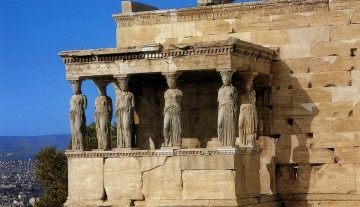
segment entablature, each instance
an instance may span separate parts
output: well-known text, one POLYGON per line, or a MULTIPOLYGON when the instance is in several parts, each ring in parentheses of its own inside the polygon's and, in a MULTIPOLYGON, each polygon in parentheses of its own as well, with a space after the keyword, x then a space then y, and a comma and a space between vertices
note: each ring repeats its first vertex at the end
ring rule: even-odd
POLYGON ((181 45, 162 45, 158 44, 137 46, 130 48, 114 48, 90 50, 66 51, 58 53, 66 65, 66 71, 67 79, 85 78, 92 78, 98 76, 118 76, 122 74, 138 74, 145 73, 181 71, 208 70, 220 70, 224 69, 236 71, 247 71, 256 72, 262 74, 270 74, 271 63, 276 54, 273 50, 234 38, 223 41, 201 42, 193 44, 181 45))

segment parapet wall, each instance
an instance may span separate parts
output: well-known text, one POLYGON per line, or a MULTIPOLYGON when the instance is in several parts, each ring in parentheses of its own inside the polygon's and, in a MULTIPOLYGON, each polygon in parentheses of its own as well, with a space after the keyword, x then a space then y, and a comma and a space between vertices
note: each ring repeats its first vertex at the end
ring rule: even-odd
POLYGON ((237 148, 236 150, 220 149, 214 150, 204 149, 174 150, 150 150, 94 151, 81 152, 77 151, 67 151, 69 172, 69 190, 68 199, 64 206, 110 206, 114 207, 127 206, 231 206, 270 207, 278 207, 279 203, 276 196, 260 196, 259 149, 253 149, 237 148))
POLYGON ((271 118, 271 129, 259 141, 265 151, 261 155, 263 162, 271 162, 275 157, 276 169, 276 190, 284 201, 285 206, 310 206, 320 202, 324 206, 359 206, 360 182, 360 166, 359 162, 360 144, 360 86, 360 1, 352 0, 317 1, 280 1, 241 3, 151 12, 142 12, 129 15, 114 15, 118 26, 117 37, 118 47, 130 47, 136 45, 155 43, 168 44, 190 44, 196 42, 222 40, 232 37, 274 49, 278 52, 278 59, 273 62, 271 98, 265 103, 266 107, 258 114, 271 118))

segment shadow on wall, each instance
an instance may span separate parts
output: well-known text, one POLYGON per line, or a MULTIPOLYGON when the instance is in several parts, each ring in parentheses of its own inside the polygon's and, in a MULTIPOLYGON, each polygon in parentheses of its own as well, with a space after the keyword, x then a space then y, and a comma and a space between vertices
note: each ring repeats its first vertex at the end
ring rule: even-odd
MULTIPOLYGON (((214 70, 204 70, 202 71, 194 71, 184 72, 179 77, 177 81, 177 88, 181 90, 183 94, 181 105, 182 105, 182 138, 195 138, 199 139, 201 148, 206 148, 209 141, 213 138, 217 138, 217 130, 218 100, 217 102, 218 91, 222 85, 220 73, 214 70)), ((131 77, 129 85, 130 90, 135 94, 135 108, 139 118, 139 124, 135 125, 136 147, 143 149, 150 149, 149 139, 151 138, 154 143, 156 149, 160 148, 164 140, 163 133, 163 125, 164 93, 168 88, 164 77, 160 74, 135 75, 131 77)), ((270 98, 269 86, 265 89, 256 86, 261 108, 263 105, 265 95, 267 103, 270 98)), ((233 82, 233 86, 237 88, 239 96, 244 89, 244 80, 241 79, 240 75, 235 73, 232 78, 233 82)), ((270 134, 270 116, 266 113, 262 113, 260 119, 268 121, 260 131, 263 133, 266 131, 270 134)), ((236 136, 238 136, 238 129, 236 129, 236 136)), ((236 107, 240 108, 240 102, 236 107)))
POLYGON ((310 75, 310 68, 303 69, 309 74, 303 73, 297 74, 292 71, 287 62, 280 60, 273 63, 272 71, 273 75, 272 94, 272 122, 271 137, 274 138, 275 146, 276 182, 276 189, 279 194, 284 206, 294 206, 299 205, 293 202, 301 197, 301 194, 309 194, 314 193, 314 172, 319 164, 323 163, 322 154, 315 149, 311 149, 310 145, 317 127, 321 127, 321 124, 314 119, 319 112, 317 105, 309 94, 322 97, 321 90, 314 88, 309 80, 310 75))
POLYGON ((134 126, 133 135, 133 146, 142 149, 150 149, 150 143, 149 139, 151 138, 155 145, 155 148, 160 148, 163 141, 162 131, 163 125, 163 113, 164 101, 163 95, 166 88, 166 82, 164 77, 160 74, 147 74, 145 75, 135 75, 130 78, 129 85, 129 90, 134 94, 135 98, 135 109, 138 119, 139 123, 134 126))
MULTIPOLYGON (((198 138, 200 141, 200 147, 206 147, 207 142, 212 138, 217 137, 217 95, 218 91, 221 86, 220 74, 215 71, 185 72, 178 78, 177 84, 177 88, 181 90, 183 94, 182 105, 182 138, 198 138)), ((154 143, 156 149, 161 148, 161 144, 164 142, 163 131, 163 125, 164 93, 168 87, 165 78, 160 74, 148 74, 144 75, 135 75, 131 77, 129 84, 129 89, 134 93, 135 99, 135 109, 139 119, 139 124, 135 125, 136 147, 143 149, 150 149, 150 144, 149 139, 151 138, 154 143)))

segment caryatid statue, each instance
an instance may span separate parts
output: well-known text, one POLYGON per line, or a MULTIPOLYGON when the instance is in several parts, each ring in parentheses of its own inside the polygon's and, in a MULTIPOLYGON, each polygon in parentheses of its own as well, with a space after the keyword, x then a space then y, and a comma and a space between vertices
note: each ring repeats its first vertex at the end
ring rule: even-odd
POLYGON ((119 85, 120 91, 117 95, 116 104, 116 109, 115 116, 116 114, 117 132, 117 148, 131 148, 131 137, 133 128, 134 118, 134 106, 135 106, 133 93, 129 92, 128 89, 128 80, 127 76, 122 78, 118 78, 119 85))
POLYGON ((246 77, 245 85, 245 89, 244 91, 240 96, 240 104, 239 127, 239 136, 241 141, 241 145, 246 146, 255 146, 255 142, 257 137, 257 128, 258 120, 256 106, 256 94, 252 86, 253 75, 250 75, 250 77, 246 77))
POLYGON ((218 106, 218 134, 220 145, 225 146, 235 146, 235 138, 237 118, 237 106, 238 94, 236 88, 232 86, 231 80, 233 72, 231 71, 222 71, 220 72, 223 85, 218 92, 218 101, 219 105, 218 106))
POLYGON ((74 94, 71 99, 70 102, 70 114, 69 112, 70 117, 71 137, 71 143, 72 149, 77 150, 82 150, 84 147, 84 143, 86 127, 86 123, 85 110, 87 107, 87 100, 86 96, 83 95, 81 91, 81 80, 72 80, 74 81, 70 81, 74 94))
POLYGON ((178 74, 167 74, 165 75, 169 89, 166 90, 164 94, 165 103, 164 112, 164 129, 163 133, 165 140, 164 147, 181 147, 181 134, 182 130, 181 123, 181 103, 183 95, 182 91, 176 88, 176 83, 178 74))
POLYGON ((109 149, 111 144, 110 129, 111 125, 112 113, 112 102, 111 97, 107 96, 106 89, 108 82, 104 81, 94 81, 98 88, 98 89, 100 96, 97 97, 95 101, 95 120, 96 130, 98 142, 98 149, 109 149))

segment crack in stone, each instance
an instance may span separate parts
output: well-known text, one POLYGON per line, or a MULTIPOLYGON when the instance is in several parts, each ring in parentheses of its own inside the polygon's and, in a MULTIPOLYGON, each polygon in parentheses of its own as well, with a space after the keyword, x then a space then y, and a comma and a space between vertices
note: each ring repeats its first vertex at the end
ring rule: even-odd
POLYGON ((157 168, 164 166, 166 162, 168 159, 168 157, 165 157, 164 162, 161 164, 157 166, 151 168, 147 170, 141 171, 142 177, 144 173, 149 172, 156 169, 157 168))

